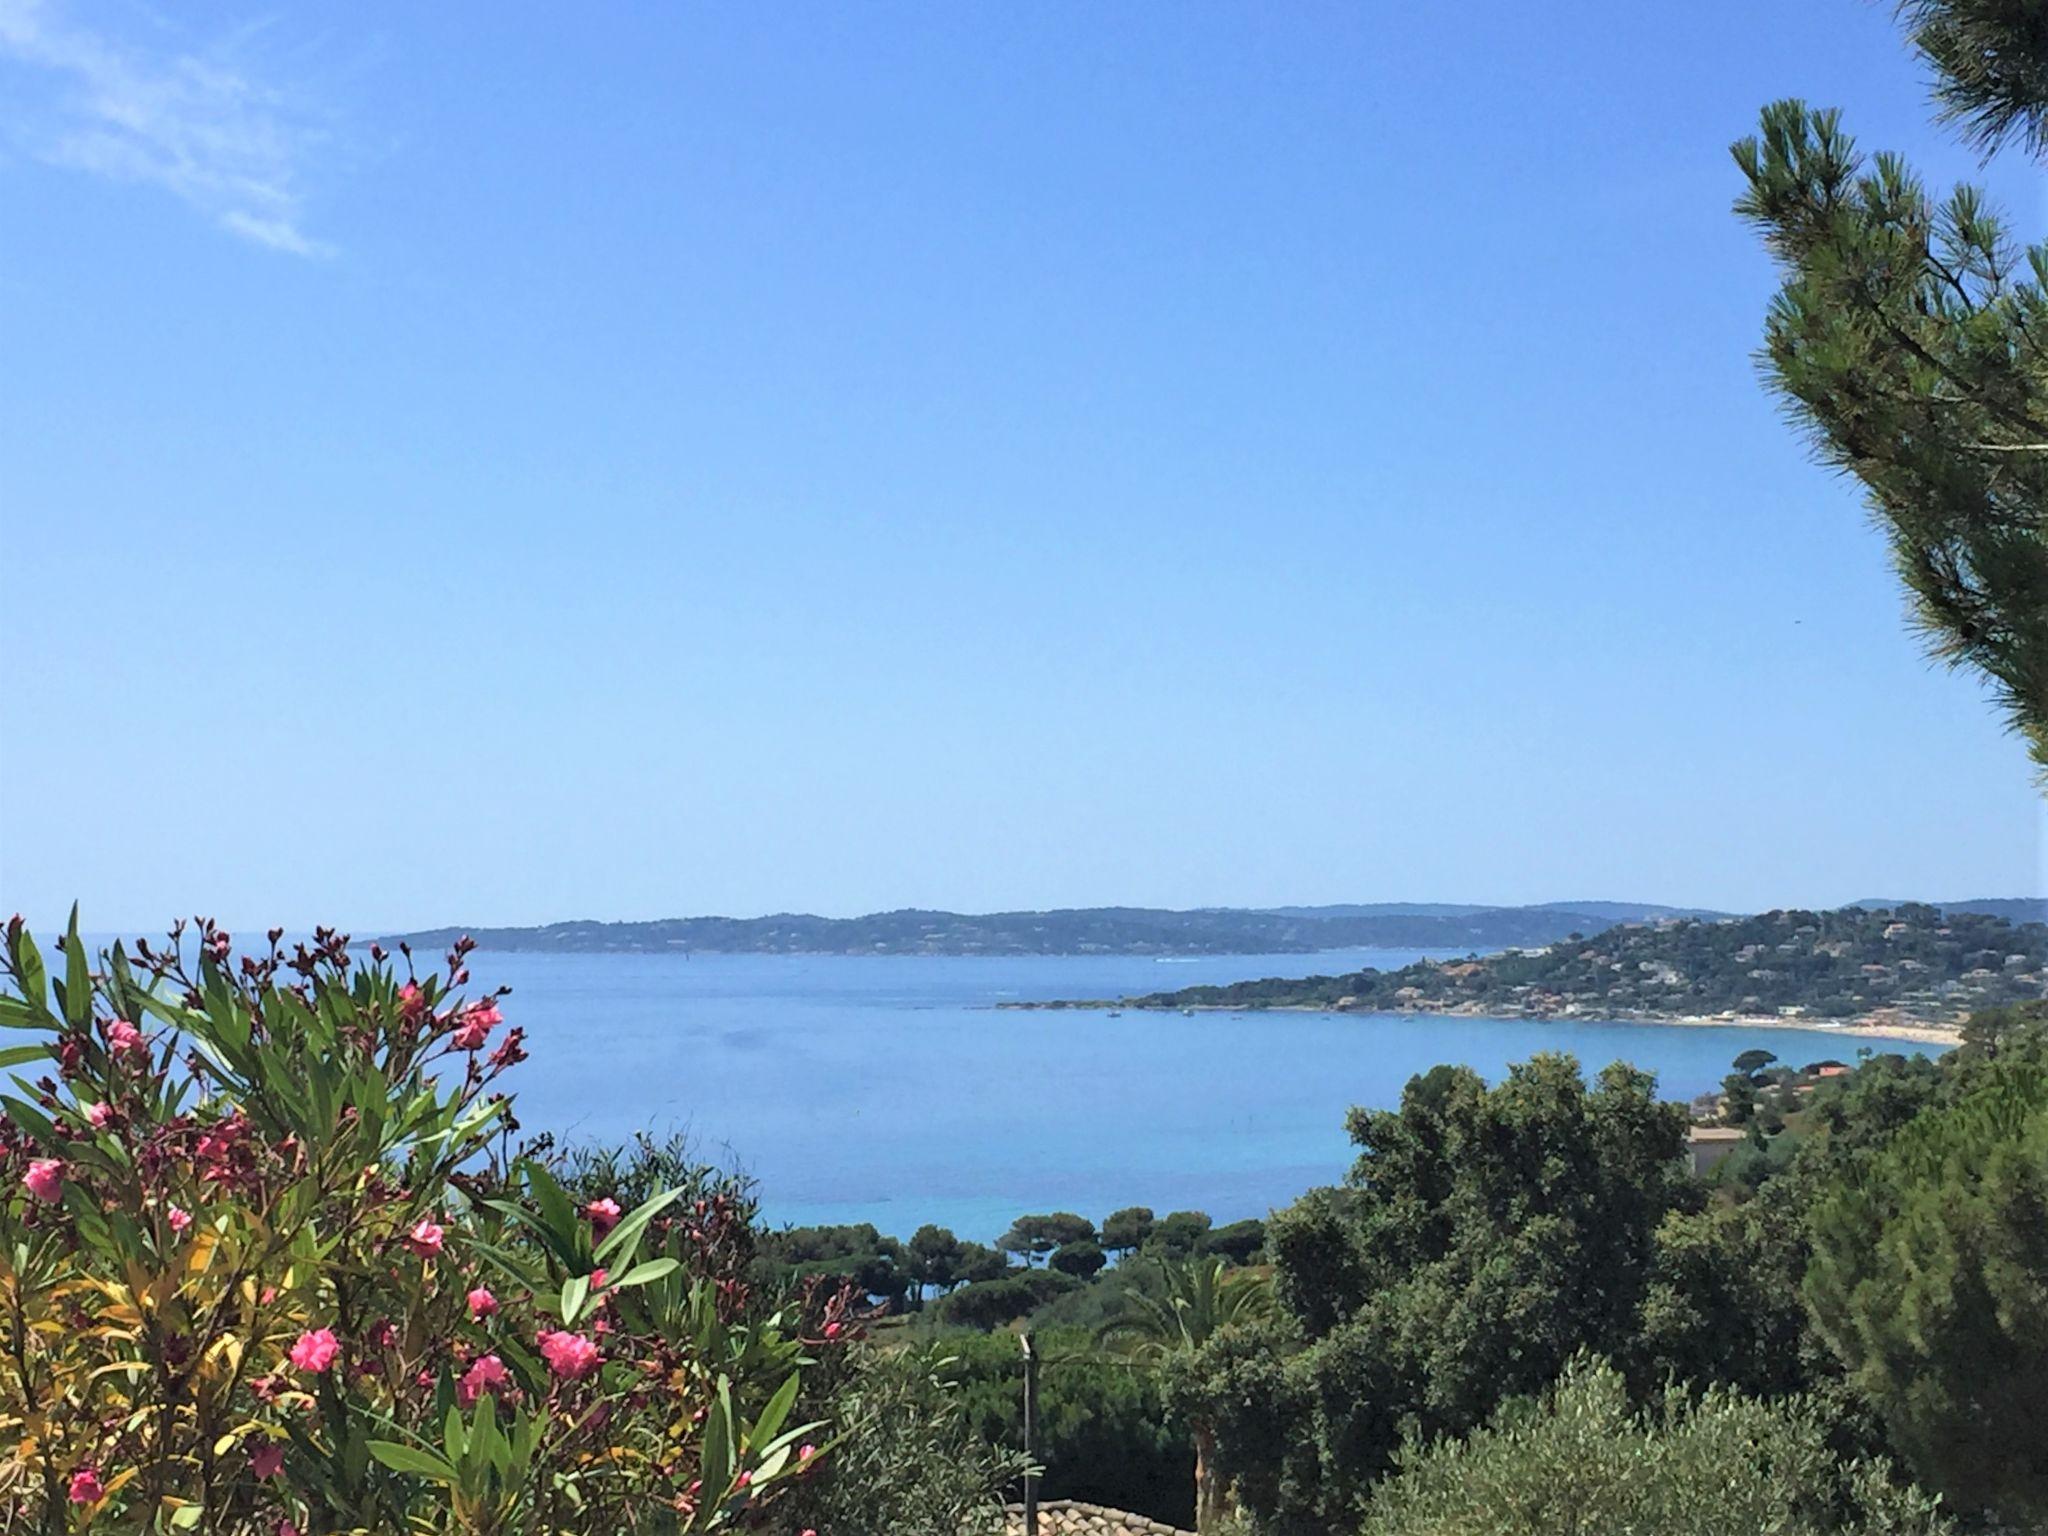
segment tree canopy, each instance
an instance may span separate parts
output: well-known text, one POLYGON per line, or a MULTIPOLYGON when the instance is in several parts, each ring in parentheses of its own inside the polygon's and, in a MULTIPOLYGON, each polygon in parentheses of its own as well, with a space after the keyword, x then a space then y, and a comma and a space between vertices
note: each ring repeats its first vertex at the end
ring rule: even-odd
POLYGON ((1385 1471, 1407 1424, 1428 1433, 1464 1433, 1484 1422, 1505 1397, 1542 1392, 1579 1348, 1639 1350, 1643 1306, 1656 1275, 1656 1233, 1666 1216, 1699 1204, 1680 1155, 1687 1121, 1682 1107, 1657 1101, 1649 1076, 1616 1064, 1588 1085, 1572 1057, 1546 1054, 1513 1068, 1496 1088, 1465 1067, 1440 1067, 1409 1082, 1398 1111, 1353 1111, 1350 1134, 1362 1150, 1348 1189, 1318 1192, 1275 1216, 1267 1227, 1279 1298, 1303 1346, 1292 1355, 1221 1334, 1198 1370, 1218 1427, 1221 1459, 1262 1521, 1312 1526, 1350 1519, 1366 1487, 1385 1471))
MULTIPOLYGON (((2048 771, 2048 326, 2048 247, 2016 244, 1977 188, 1962 185, 1938 202, 1898 155, 1861 156, 1836 113, 1787 98, 1764 109, 1759 132, 1732 150, 1749 185, 1736 210, 1757 228, 1784 275, 1766 321, 1762 366, 1824 461, 1861 481, 1934 654, 1985 675, 2042 770, 2048 771)), ((2048 9, 2037 0, 1909 0, 1902 8, 1913 41, 1935 67, 1940 107, 1986 150, 2013 140, 2039 154, 2048 144, 2048 9)))
POLYGON ((1812 1215, 1813 1255, 1803 1283, 1819 1329, 1878 1409, 1917 1476, 1964 1507, 2035 1519, 2048 1513, 2048 1451, 2039 1430, 2048 1420, 2048 1076, 2033 1059, 2008 1055, 1975 1069, 1953 1103, 1921 1112, 1883 1147, 1855 1155, 1812 1215))

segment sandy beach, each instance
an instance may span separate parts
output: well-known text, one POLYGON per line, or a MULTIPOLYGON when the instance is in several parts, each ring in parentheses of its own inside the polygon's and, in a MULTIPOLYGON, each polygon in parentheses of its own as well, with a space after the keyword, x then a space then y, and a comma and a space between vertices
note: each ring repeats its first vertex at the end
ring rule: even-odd
POLYGON ((1299 1004, 1278 1004, 1265 1007, 1213 1004, 1186 1005, 1182 1008, 1148 1007, 1130 1001, 1103 1001, 1064 1003, 1001 1003, 998 1008, 1086 1008, 1243 1014, 1277 1012, 1436 1015, 1465 1018, 1568 1019, 1578 1022, 1611 1022, 1682 1027, 1750 1028, 1803 1031, 1825 1036, 1849 1034, 1946 1047, 1960 1045, 1961 1027, 1904 1019, 1884 1013, 1839 1020, 1788 1018, 1776 1015, 1719 1015, 1599 1014, 1517 1014, 1474 1008, 1345 1008, 1299 1004))

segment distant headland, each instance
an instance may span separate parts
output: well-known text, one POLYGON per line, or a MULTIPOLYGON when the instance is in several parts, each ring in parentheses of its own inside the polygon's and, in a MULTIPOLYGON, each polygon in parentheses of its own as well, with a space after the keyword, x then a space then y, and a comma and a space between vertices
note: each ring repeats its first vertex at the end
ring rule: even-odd
POLYGON ((1424 1012, 1500 1017, 1572 1017, 1660 1022, 1761 1024, 1866 1029, 1910 1039, 1943 1040, 1973 1011, 2039 1002, 2048 995, 2048 933, 2039 902, 1999 901, 1937 908, 1920 902, 1822 912, 1782 910, 1749 917, 1702 920, 1686 917, 1628 921, 1566 940, 1455 960, 1427 960, 1389 971, 1366 969, 1342 975, 1252 980, 1123 998, 1004 1006, 1424 1012), (2007 921, 2007 909, 2031 920, 2007 921))
POLYGON ((1487 949, 1550 942, 1574 931, 1591 932, 1621 921, 1708 913, 1651 904, 1601 901, 1513 907, 1428 903, 1388 903, 1313 907, 1171 909, 1108 907, 971 914, 910 908, 844 919, 788 913, 748 918, 705 916, 634 922, 567 921, 535 927, 440 929, 396 936, 421 947, 438 947, 465 931, 485 950, 645 953, 649 952, 928 955, 1136 955, 1179 956, 1306 953, 1347 948, 1487 949))
MULTIPOLYGON (((1547 945, 1626 923, 1724 920, 1733 915, 1706 909, 1588 899, 1512 907, 1443 903, 1376 903, 1296 907, 1171 909, 1107 907, 970 914, 911 908, 844 919, 789 913, 747 918, 708 916, 615 922, 580 920, 525 927, 447 927, 389 936, 384 941, 438 949, 466 932, 485 950, 569 953, 710 953, 961 956, 1302 954, 1344 949, 1393 948, 1478 952, 1547 945)), ((1977 912, 2015 920, 2048 918, 2048 901, 1997 900, 1948 904, 1947 910, 1977 912)))

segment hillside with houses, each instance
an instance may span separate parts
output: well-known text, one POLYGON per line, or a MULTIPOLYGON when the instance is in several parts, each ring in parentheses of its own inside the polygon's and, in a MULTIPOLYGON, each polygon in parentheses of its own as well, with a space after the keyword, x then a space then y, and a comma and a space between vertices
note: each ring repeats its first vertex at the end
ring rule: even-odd
POLYGON ((1756 1017, 1954 1026, 1975 1009, 2032 1001, 2048 995, 2048 926, 1911 903, 1890 909, 1784 910, 1718 922, 1682 918, 1625 924, 1544 946, 1452 960, 1424 960, 1401 969, 1195 987, 1120 1000, 1127 1007, 1236 1009, 1298 1007, 1344 1010, 1435 1011, 1505 1016, 1641 1019, 1756 1017))

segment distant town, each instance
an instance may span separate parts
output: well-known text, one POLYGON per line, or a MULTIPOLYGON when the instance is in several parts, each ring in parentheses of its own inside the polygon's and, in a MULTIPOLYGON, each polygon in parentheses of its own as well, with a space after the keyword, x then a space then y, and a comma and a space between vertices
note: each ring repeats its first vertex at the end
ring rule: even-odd
POLYGON ((1496 1016, 1803 1021, 1953 1028, 1974 1010, 2039 1000, 2048 993, 2048 925, 1975 911, 1908 902, 1891 908, 1850 907, 1828 912, 1790 910, 1732 919, 1665 918, 1623 923, 1556 942, 1453 960, 1426 960, 1391 971, 1367 969, 1345 975, 1265 979, 1060 1006, 1124 1006, 1138 1008, 1313 1008, 1337 1010, 1428 1011, 1496 1016))

